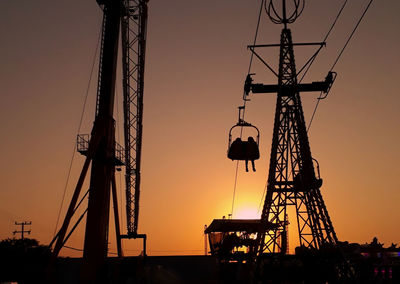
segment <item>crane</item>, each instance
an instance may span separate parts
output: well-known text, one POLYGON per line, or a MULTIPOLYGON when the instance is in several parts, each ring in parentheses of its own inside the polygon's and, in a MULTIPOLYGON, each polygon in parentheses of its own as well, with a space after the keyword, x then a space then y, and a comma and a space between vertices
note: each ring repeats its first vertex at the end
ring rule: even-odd
POLYGON ((147 24, 147 6, 148 0, 96 0, 103 11, 103 20, 96 103, 95 119, 91 135, 77 135, 77 150, 86 157, 81 173, 78 180, 62 226, 50 244, 50 248, 54 245, 52 252, 52 262, 56 259, 61 249, 86 214, 87 216, 83 254, 82 283, 92 283, 101 278, 101 272, 107 256, 108 247, 109 213, 111 198, 113 203, 118 256, 123 256, 121 238, 143 238, 143 253, 146 254, 146 234, 138 234, 141 152, 142 142, 144 75, 147 24), (124 127, 125 144, 124 148, 115 141, 115 121, 113 117, 118 51, 118 45, 121 33, 122 52, 124 127), (127 233, 122 235, 120 229, 115 174, 116 168, 125 165, 127 233), (68 229, 71 219, 86 196, 89 196, 88 207, 68 233, 68 229), (89 189, 80 200, 81 190, 89 168, 92 163, 89 189))

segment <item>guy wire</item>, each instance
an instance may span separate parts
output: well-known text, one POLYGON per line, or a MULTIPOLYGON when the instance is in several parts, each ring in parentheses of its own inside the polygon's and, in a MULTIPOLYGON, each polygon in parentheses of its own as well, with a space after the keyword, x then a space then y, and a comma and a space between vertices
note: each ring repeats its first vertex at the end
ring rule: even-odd
MULTIPOLYGON (((102 33, 102 29, 101 28, 98 38, 94 56, 93 59, 90 74, 83 105, 77 132, 79 134, 82 124, 86 106, 88 96, 92 79, 95 64, 99 48, 100 41, 102 33)), ((60 206, 54 231, 53 235, 53 239, 54 238, 56 234, 61 212, 65 198, 66 193, 70 177, 74 158, 75 157, 76 149, 76 144, 75 142, 73 149, 72 156, 71 158, 66 181, 60 206)))

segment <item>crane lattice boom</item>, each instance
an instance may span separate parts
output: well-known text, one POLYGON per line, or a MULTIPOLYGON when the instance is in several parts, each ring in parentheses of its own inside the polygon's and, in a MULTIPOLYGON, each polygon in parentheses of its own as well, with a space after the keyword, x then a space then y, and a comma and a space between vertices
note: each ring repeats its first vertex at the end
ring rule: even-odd
POLYGON ((140 185, 140 176, 141 162, 143 106, 144 76, 145 56, 147 21, 147 0, 124 0, 124 13, 121 19, 122 37, 123 84, 124 106, 124 124, 125 146, 125 158, 126 174, 125 178, 126 186, 126 202, 127 228, 128 236, 137 236, 139 209, 140 185))

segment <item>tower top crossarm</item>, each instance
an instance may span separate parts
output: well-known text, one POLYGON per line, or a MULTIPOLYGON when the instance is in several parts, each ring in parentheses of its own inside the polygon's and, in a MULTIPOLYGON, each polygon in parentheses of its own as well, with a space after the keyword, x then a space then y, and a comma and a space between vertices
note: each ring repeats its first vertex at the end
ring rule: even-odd
POLYGON ((287 28, 287 24, 291 24, 302 14, 305 4, 305 0, 289 0, 289 3, 287 3, 287 0, 267 0, 265 4, 265 9, 268 16, 273 23, 278 24, 283 24, 285 29, 287 28), (281 6, 281 14, 279 11, 278 2, 282 1, 281 6), (289 11, 288 8, 292 8, 289 11))

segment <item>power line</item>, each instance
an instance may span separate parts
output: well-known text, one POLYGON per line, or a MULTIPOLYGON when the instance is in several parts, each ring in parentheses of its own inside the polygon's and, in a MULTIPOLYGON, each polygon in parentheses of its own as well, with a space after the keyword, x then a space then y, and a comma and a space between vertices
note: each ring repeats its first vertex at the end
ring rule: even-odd
MULTIPOLYGON (((322 41, 322 42, 326 42, 326 41, 330 35, 331 32, 335 26, 338 20, 342 13, 342 12, 347 4, 348 0, 345 0, 343 4, 336 17, 327 33, 322 41)), ((310 62, 302 76, 299 82, 303 82, 302 81, 308 72, 314 62, 316 58, 316 55, 310 62)))
MULTIPOLYGON (((370 1, 364 11, 353 30, 347 40, 336 59, 333 64, 331 68, 330 69, 330 73, 336 65, 347 47, 349 43, 359 26, 365 15, 369 9, 373 1, 374 0, 370 0, 370 1)), ((308 126, 307 131, 308 132, 310 128, 314 118, 320 102, 323 99, 327 97, 322 97, 322 92, 318 98, 317 97, 317 102, 314 109, 308 126)))
POLYGON ((330 70, 331 72, 341 57, 348 44, 352 38, 362 20, 369 9, 373 1, 374 0, 370 0, 370 1, 363 13, 356 25, 349 37, 342 49, 335 61, 330 70))

